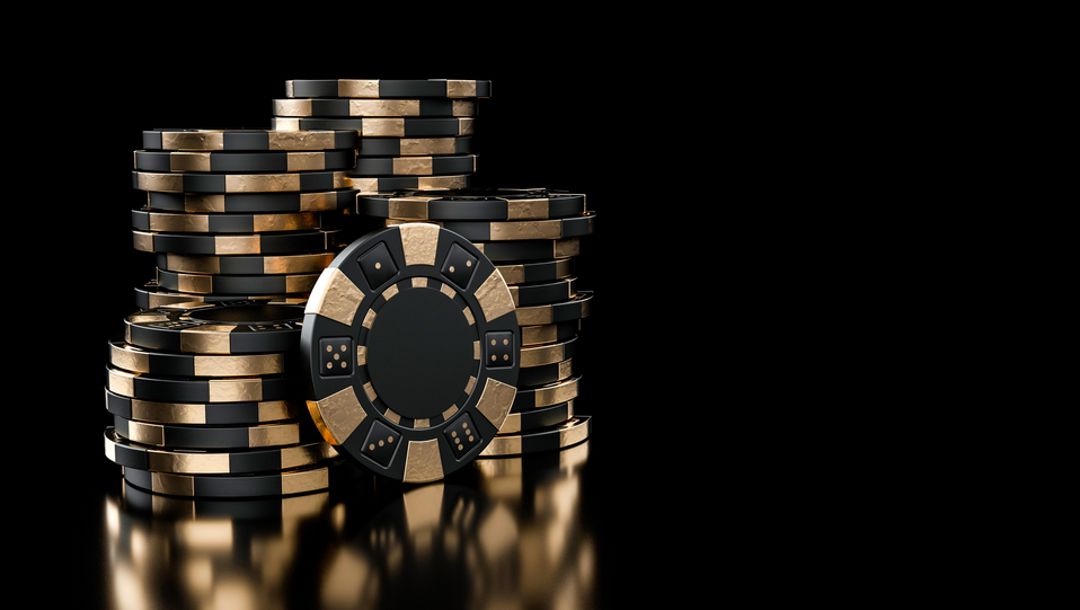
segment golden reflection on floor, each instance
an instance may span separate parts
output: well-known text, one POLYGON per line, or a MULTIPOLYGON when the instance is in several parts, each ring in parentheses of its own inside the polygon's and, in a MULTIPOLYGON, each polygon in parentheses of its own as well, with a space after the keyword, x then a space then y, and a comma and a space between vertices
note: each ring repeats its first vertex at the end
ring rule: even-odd
POLYGON ((107 597, 110 607, 122 610, 185 608, 236 610, 272 610, 290 608, 458 607, 471 608, 592 608, 596 575, 594 538, 581 515, 581 471, 588 459, 588 441, 558 453, 477 461, 462 477, 421 487, 404 487, 356 474, 351 484, 326 492, 282 499, 210 502, 157 496, 125 484, 119 495, 107 494, 105 510, 108 570, 107 597))

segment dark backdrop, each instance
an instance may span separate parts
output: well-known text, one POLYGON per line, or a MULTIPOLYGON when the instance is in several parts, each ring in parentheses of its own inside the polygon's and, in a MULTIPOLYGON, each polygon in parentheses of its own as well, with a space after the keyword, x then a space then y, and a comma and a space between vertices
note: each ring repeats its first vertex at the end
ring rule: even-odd
POLYGON ((679 487, 658 472, 710 481, 718 474, 687 460, 683 424, 707 424, 707 403, 689 415, 666 394, 687 381, 681 371, 701 358, 671 347, 718 320, 682 315, 700 305, 685 274, 704 263, 679 254, 687 239, 680 231, 700 216, 665 196, 665 180, 685 170, 679 148, 670 144, 687 112, 682 98, 665 95, 642 69, 645 50, 631 46, 575 53, 570 30, 548 33, 547 40, 567 39, 561 53, 500 44, 480 48, 428 44, 411 53, 371 38, 336 48, 319 44, 268 47, 268 40, 253 39, 228 49, 208 43, 199 51, 103 51, 89 34, 78 40, 55 73, 31 89, 59 93, 39 99, 36 113, 10 117, 34 131, 25 176, 35 176, 18 212, 43 243, 39 249, 20 245, 20 308, 15 329, 27 351, 21 367, 54 380, 45 387, 16 375, 9 385, 32 393, 14 399, 35 424, 19 436, 35 453, 30 465, 23 450, 10 467, 26 477, 25 526, 13 529, 35 541, 20 549, 60 575, 61 590, 86 604, 100 597, 101 493, 119 474, 102 456, 104 342, 122 331, 122 317, 133 310, 132 287, 151 277, 152 256, 132 252, 128 210, 141 200, 130 184, 131 151, 138 147, 141 129, 156 127, 268 128, 273 97, 283 97, 286 78, 473 78, 494 80, 494 98, 481 102, 476 140, 480 182, 505 186, 544 186, 585 192, 599 217, 580 264, 581 286, 598 292, 583 359, 586 383, 581 409, 595 415, 590 478, 583 506, 597 530, 600 602, 639 596, 645 588, 672 597, 694 570, 676 549, 706 524, 685 521, 683 509, 697 502, 694 489, 679 487), (48 130, 39 131, 33 117, 51 117, 48 130))

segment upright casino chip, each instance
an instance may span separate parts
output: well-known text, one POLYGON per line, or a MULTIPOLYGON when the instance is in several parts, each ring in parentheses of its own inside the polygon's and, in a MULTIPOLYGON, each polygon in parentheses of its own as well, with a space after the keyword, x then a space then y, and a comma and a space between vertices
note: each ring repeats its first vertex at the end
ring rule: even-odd
POLYGON ((362 193, 375 193, 402 190, 436 191, 457 189, 467 187, 470 181, 470 175, 453 175, 449 176, 428 176, 424 177, 404 176, 384 177, 374 178, 370 177, 348 176, 346 180, 350 187, 362 193))
POLYGON ((134 171, 133 176, 134 189, 145 191, 180 193, 209 193, 213 194, 246 193, 300 192, 325 191, 347 187, 344 172, 335 171, 287 173, 247 174, 169 173, 157 173, 134 171))
POLYGON ((285 399, 290 393, 289 385, 285 377, 277 376, 271 377, 215 379, 182 379, 162 377, 153 377, 143 373, 134 373, 117 369, 107 368, 107 386, 109 391, 124 397, 155 401, 198 402, 241 402, 285 399))
MULTIPOLYGON (((554 240, 584 236, 593 233, 595 213, 589 212, 582 216, 546 220, 493 222, 440 221, 438 224, 471 240, 484 242, 491 241, 543 240, 548 239, 554 240)), ((389 219, 384 222, 388 226, 399 224, 404 221, 389 219)))
POLYGON ((304 308, 292 305, 241 302, 236 303, 201 304, 184 303, 168 308, 163 308, 136 313, 126 318, 126 342, 149 350, 207 354, 244 354, 286 352, 296 349, 304 308))
POLYGON ((517 435, 505 435, 497 437, 482 453, 481 457, 495 457, 526 454, 548 451, 557 451, 581 443, 589 437, 591 430, 591 418, 587 416, 579 416, 565 423, 557 428, 517 435))
POLYGON ((534 240, 503 242, 474 242, 474 245, 494 262, 513 262, 565 258, 577 256, 580 254, 580 239, 574 238, 563 240, 534 240))
POLYGON ((222 403, 191 403, 159 402, 127 398, 106 390, 106 410, 110 413, 125 419, 150 423, 176 425, 252 425, 296 419, 304 413, 304 406, 285 401, 240 402, 222 403))
POLYGON ((586 291, 580 291, 576 297, 568 301, 547 305, 524 307, 518 307, 517 312, 519 323, 523 326, 545 325, 562 322, 578 320, 587 317, 590 313, 591 303, 594 293, 586 291))
POLYGON ((272 127, 283 132, 292 132, 317 129, 351 129, 363 137, 427 138, 434 137, 468 136, 474 134, 474 118, 428 118, 424 117, 388 118, 346 118, 338 119, 316 118, 290 118, 274 117, 272 121, 272 127))
POLYGON ((500 430, 500 435, 527 433, 563 424, 574 417, 573 400, 564 403, 552 406, 519 413, 511 413, 504 422, 500 430))
POLYGON ((491 80, 481 80, 408 79, 404 80, 369 79, 298 79, 286 81, 286 97, 291 98, 446 98, 454 99, 469 98, 486 98, 491 96, 491 80))
POLYGON ((247 498, 261 496, 276 496, 306 493, 328 488, 330 484, 330 472, 327 466, 290 470, 272 474, 231 476, 223 475, 188 475, 146 471, 124 466, 124 478, 130 484, 159 494, 194 497, 247 498))
POLYGON ((371 99, 293 99, 273 99, 273 115, 280 117, 413 117, 421 116, 432 117, 472 117, 476 115, 476 101, 432 98, 434 99, 395 99, 391 100, 371 99))
MULTIPOLYGON (((312 289, 319 274, 263 275, 210 275, 179 273, 157 269, 157 281, 160 286, 169 290, 198 294, 266 295, 304 293, 312 289)), ((526 304, 540 304, 539 300, 526 304)))
POLYGON ((400 175, 415 176, 449 175, 456 174, 472 173, 476 171, 476 165, 477 155, 465 155, 395 157, 382 158, 376 157, 361 157, 358 161, 354 170, 349 173, 353 176, 396 176, 400 175))
POLYGON ((266 472, 279 472, 286 469, 311 466, 338 456, 336 451, 325 443, 316 442, 286 447, 228 452, 184 451, 153 449, 130 443, 115 433, 114 428, 105 428, 105 453, 109 460, 119 465, 148 471, 184 474, 248 474, 266 472))
POLYGON ((413 156, 450 155, 468 154, 472 152, 472 137, 423 138, 360 138, 358 155, 362 157, 390 157, 413 156))
POLYGON ((471 189, 466 191, 444 194, 420 195, 411 193, 387 195, 363 195, 357 198, 357 212, 363 215, 404 220, 475 221, 497 221, 538 220, 579 216, 586 211, 586 200, 585 195, 553 192, 542 189, 471 189))
POLYGON ((151 192, 147 192, 147 208, 151 210, 191 213, 283 213, 332 211, 351 208, 355 202, 356 192, 350 189, 336 191, 295 193, 286 192, 270 193, 198 194, 151 192))
POLYGON ((464 238, 430 224, 415 223, 371 233, 347 247, 324 272, 312 292, 303 323, 300 348, 309 365, 313 396, 308 408, 325 440, 373 471, 398 480, 420 482, 440 479, 472 460, 495 435, 513 403, 518 375, 520 335, 510 292, 492 263, 464 238))
POLYGON ((321 231, 212 235, 169 233, 162 233, 133 230, 133 247, 138 251, 157 253, 172 253, 190 255, 262 255, 297 254, 323 251, 335 248, 338 244, 341 236, 340 231, 321 231))
POLYGON ((321 272, 333 259, 336 254, 329 252, 321 253, 272 256, 188 256, 176 254, 158 254, 157 259, 157 266, 162 269, 174 272, 219 275, 273 275, 321 272))
POLYGON ((236 130, 157 129, 143 131, 143 148, 150 150, 177 151, 317 151, 341 149, 355 149, 357 145, 357 134, 351 130, 328 131, 309 131, 301 133, 287 133, 263 130, 236 130))
POLYGON ((247 377, 270 375, 279 375, 285 372, 286 355, 281 353, 242 355, 210 355, 184 354, 150 351, 112 339, 109 343, 110 365, 129 372, 170 377, 210 377, 214 378, 247 377))
POLYGON ((162 307, 169 307, 181 303, 235 303, 243 301, 258 302, 270 302, 286 304, 302 304, 307 302, 307 296, 265 295, 258 296, 250 295, 205 295, 175 292, 162 289, 155 281, 149 281, 142 287, 135 287, 135 306, 141 310, 156 309, 162 307))
POLYGON ((210 233, 221 234, 240 233, 260 233, 323 229, 323 222, 319 215, 314 213, 228 214, 203 214, 156 212, 145 210, 131 210, 132 227, 136 230, 178 233, 210 233))
POLYGON ((342 150, 287 152, 254 152, 248 153, 173 151, 134 151, 134 169, 153 172, 193 172, 222 173, 289 172, 343 170, 351 168, 355 162, 355 153, 351 148, 342 150))

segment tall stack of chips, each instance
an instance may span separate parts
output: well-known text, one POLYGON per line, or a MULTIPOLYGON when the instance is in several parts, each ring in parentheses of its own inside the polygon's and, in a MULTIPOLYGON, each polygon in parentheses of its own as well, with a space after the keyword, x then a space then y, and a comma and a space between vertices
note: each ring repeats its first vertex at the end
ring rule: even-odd
POLYGON ((472 138, 478 98, 490 97, 491 81, 451 80, 379 80, 343 79, 339 80, 293 80, 285 82, 287 99, 274 100, 273 128, 284 131, 327 129, 352 129, 359 134, 359 158, 355 167, 348 173, 350 185, 357 191, 374 193, 407 190, 432 191, 467 187, 476 168, 477 155, 472 154, 472 138))
POLYGON ((516 401, 498 436, 481 455, 510 455, 569 446, 589 436, 589 417, 575 417, 573 400, 578 396, 582 373, 574 363, 581 320, 589 315, 592 293, 578 289, 573 262, 580 253, 581 238, 592 233, 595 213, 587 211, 585 195, 535 189, 506 189, 486 191, 473 190, 442 193, 362 194, 358 197, 358 215, 380 219, 388 226, 417 221, 434 222, 465 237, 493 261, 511 289, 521 333, 521 364, 516 401))

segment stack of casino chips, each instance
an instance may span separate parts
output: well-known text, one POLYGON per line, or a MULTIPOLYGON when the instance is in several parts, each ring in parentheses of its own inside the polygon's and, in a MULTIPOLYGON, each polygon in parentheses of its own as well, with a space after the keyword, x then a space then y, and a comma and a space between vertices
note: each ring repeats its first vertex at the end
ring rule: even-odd
POLYGON ((179 303, 157 309, 139 312, 125 318, 125 339, 110 341, 105 404, 114 424, 105 431, 105 455, 122 467, 125 480, 130 484, 156 493, 193 497, 239 498, 296 494, 324 489, 329 486, 329 463, 337 453, 319 437, 306 411, 302 378, 296 359, 304 307, 264 302, 239 301, 219 303, 179 303))
POLYGON ((354 166, 357 137, 353 131, 327 131, 293 134, 252 130, 151 130, 143 133, 143 150, 135 151, 134 187, 147 193, 146 206, 132 211, 135 249, 157 255, 157 281, 136 292, 137 313, 127 317, 124 339, 110 342, 105 404, 114 424, 105 431, 106 456, 122 466, 128 484, 170 495, 227 498, 284 495, 324 489, 328 484, 328 462, 337 453, 320 439, 305 409, 303 379, 296 357, 304 308, 294 304, 305 301, 319 274, 333 259, 342 235, 343 218, 354 204, 355 194, 345 183, 344 170, 354 166))
POLYGON ((146 206, 132 211, 135 249, 157 255, 157 280, 136 292, 136 304, 144 310, 175 302, 240 300, 250 298, 301 301, 308 295, 319 273, 330 263, 341 236, 342 217, 354 203, 354 193, 349 189, 344 171, 354 166, 357 137, 353 131, 326 131, 295 133, 249 130, 153 130, 143 132, 143 149, 135 152, 134 188, 147 192, 146 206))
POLYGON ((375 80, 343 79, 339 80, 292 80, 286 82, 286 99, 273 100, 273 126, 275 130, 291 132, 328 129, 339 130, 354 130, 360 135, 357 165, 348 172, 348 182, 356 191, 373 193, 403 190, 432 191, 467 187, 476 168, 477 155, 472 154, 472 138, 478 98, 490 97, 491 81, 459 80, 375 80))
POLYGON ((574 400, 578 395, 582 374, 575 362, 581 320, 589 315, 592 293, 579 289, 574 272, 574 259, 580 254, 581 238, 592 233, 595 213, 587 211, 584 195, 533 189, 503 189, 487 191, 477 190, 442 193, 360 194, 357 200, 358 216, 381 219, 387 227, 409 222, 433 222, 468 239, 495 264, 510 288, 521 332, 520 370, 516 400, 498 435, 480 456, 513 455, 570 446, 587 438, 590 418, 574 416, 574 400))

